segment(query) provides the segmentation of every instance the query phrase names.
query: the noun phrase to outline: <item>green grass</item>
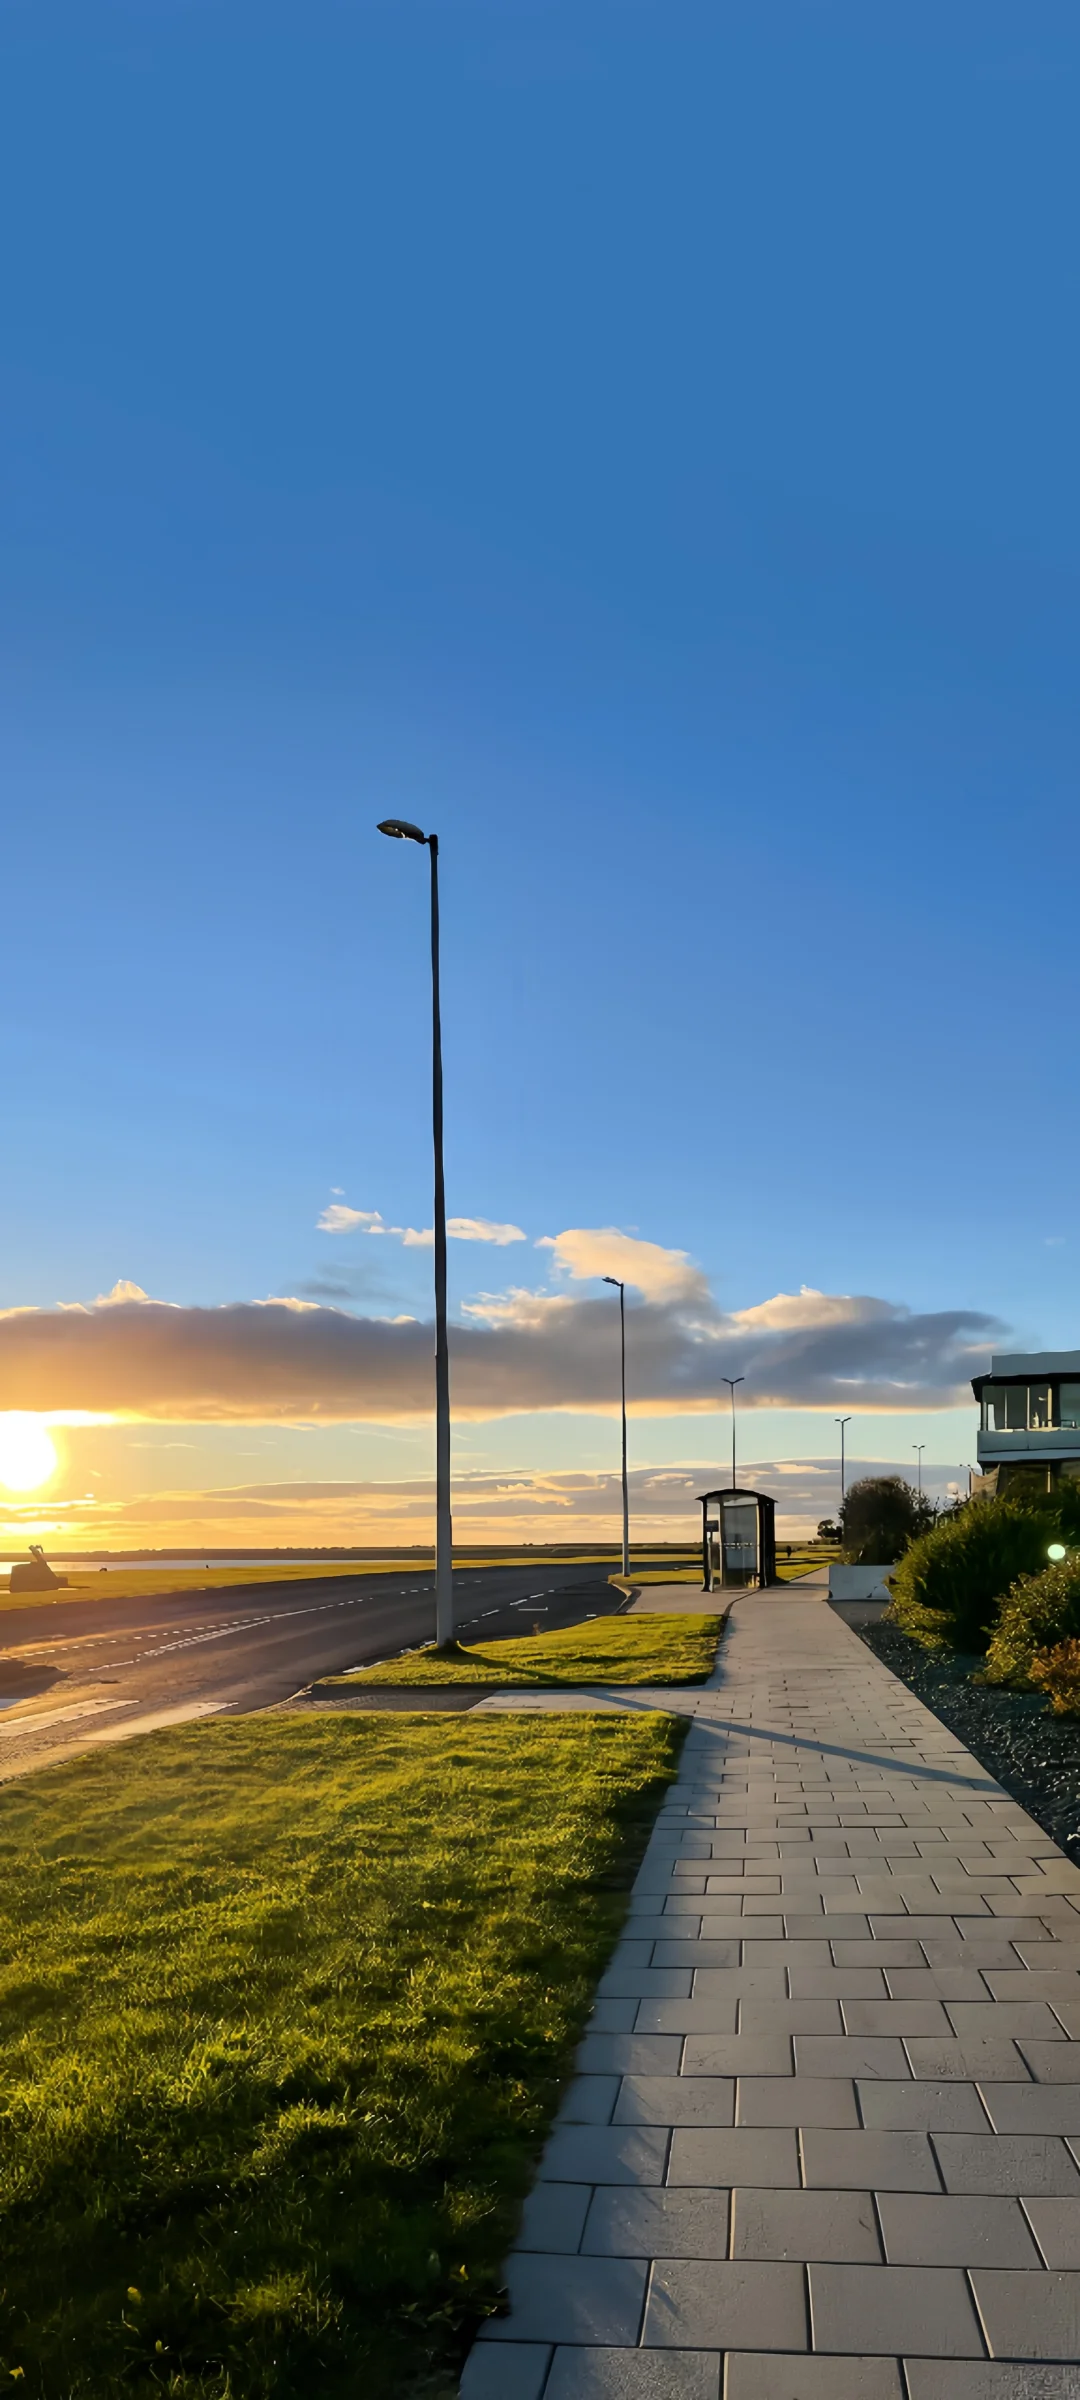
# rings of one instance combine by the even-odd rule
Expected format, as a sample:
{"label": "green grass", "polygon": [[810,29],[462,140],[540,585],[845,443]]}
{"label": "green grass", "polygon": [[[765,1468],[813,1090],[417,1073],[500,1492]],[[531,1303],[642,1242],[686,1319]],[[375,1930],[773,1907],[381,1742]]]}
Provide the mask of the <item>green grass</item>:
{"label": "green grass", "polygon": [[495,2302],[499,2265],[595,1984],[624,1915],[626,1886],[676,1758],[682,1729],[665,1715],[464,1722],[418,1716],[251,1720],[160,1734],[18,1783],[0,1795],[0,2061],[0,2381],[50,2400],[302,2400],[449,2392],[468,2337]]}
{"label": "green grass", "polygon": [[430,1646],[345,1676],[322,1679],[319,1689],[372,1685],[382,1688],[427,1688],[457,1684],[548,1688],[569,1685],[623,1684],[628,1685],[683,1684],[704,1681],[712,1671],[722,1620],[719,1616],[690,1617],[657,1615],[604,1617],[558,1632],[465,1645],[457,1643],[442,1652]]}

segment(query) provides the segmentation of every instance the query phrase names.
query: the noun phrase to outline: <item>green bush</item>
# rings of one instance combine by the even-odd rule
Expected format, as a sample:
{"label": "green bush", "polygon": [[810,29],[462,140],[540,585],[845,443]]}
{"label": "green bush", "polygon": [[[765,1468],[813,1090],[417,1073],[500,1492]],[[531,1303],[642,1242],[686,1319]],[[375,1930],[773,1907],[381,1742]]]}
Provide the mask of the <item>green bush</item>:
{"label": "green bush", "polygon": [[1060,1528],[1056,1492],[1043,1506],[1011,1500],[977,1501],[943,1520],[909,1546],[892,1576],[892,1622],[928,1647],[951,1646],[961,1650],[985,1650],[1001,1598],[1022,1576],[1035,1577],[1045,1565],[1047,1546]]}
{"label": "green bush", "polygon": [[1080,1639],[1070,1638],[1050,1649],[1037,1653],[1031,1664],[1030,1682],[1047,1693],[1052,1713],[1061,1716],[1080,1716]]}
{"label": "green bush", "polygon": [[844,1561],[854,1564],[888,1564],[898,1559],[912,1540],[924,1532],[934,1523],[935,1511],[932,1502],[900,1476],[864,1477],[850,1486],[840,1512]]}
{"label": "green bush", "polygon": [[1023,1575],[1014,1582],[1001,1604],[987,1652],[985,1681],[995,1684],[1008,1683],[1029,1688],[1033,1680],[1031,1670],[1036,1653],[1055,1646],[1080,1633],[1080,1555],[1074,1555],[1034,1573]]}

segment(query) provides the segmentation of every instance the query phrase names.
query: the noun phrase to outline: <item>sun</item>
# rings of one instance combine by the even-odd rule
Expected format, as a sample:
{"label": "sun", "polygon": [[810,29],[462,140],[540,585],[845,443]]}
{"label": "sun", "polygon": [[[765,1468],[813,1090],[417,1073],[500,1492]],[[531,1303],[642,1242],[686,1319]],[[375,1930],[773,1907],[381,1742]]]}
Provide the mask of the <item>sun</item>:
{"label": "sun", "polygon": [[56,1473],[59,1463],[55,1447],[46,1426],[36,1416],[20,1412],[0,1413],[0,1484],[12,1491],[31,1491],[46,1483]]}

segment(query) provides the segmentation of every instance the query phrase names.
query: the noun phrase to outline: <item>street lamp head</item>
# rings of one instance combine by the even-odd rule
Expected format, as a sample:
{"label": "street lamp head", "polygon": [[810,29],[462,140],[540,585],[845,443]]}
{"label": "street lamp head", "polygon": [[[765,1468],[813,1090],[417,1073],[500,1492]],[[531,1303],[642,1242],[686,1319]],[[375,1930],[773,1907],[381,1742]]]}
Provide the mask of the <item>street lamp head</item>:
{"label": "street lamp head", "polygon": [[379,823],[377,829],[389,838],[406,839],[414,841],[423,846],[427,846],[428,838],[421,829],[405,820],[388,819]]}
{"label": "street lamp head", "polygon": [[1067,1557],[1067,1551],[1065,1545],[1055,1542],[1048,1545],[1047,1556],[1053,1563],[1059,1563]]}
{"label": "street lamp head", "polygon": [[609,1275],[604,1275],[601,1279],[604,1283],[620,1289],[624,1288],[620,1280]]}

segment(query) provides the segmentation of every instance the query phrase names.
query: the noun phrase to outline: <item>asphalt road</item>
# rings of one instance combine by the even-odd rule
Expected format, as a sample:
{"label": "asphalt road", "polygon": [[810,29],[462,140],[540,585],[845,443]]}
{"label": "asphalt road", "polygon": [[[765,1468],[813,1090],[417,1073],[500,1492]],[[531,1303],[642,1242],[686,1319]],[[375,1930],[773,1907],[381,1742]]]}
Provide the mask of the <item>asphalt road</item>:
{"label": "asphalt road", "polygon": [[[221,1712],[242,1713],[282,1703],[320,1676],[392,1656],[433,1636],[434,1586],[422,1570],[405,1568],[400,1575],[332,1577],[134,1600],[61,1602],[0,1613],[0,1783],[104,1742]],[[599,1570],[539,1561],[529,1567],[470,1570],[454,1578],[459,1632],[467,1639],[552,1629],[618,1610],[624,1600]]]}

